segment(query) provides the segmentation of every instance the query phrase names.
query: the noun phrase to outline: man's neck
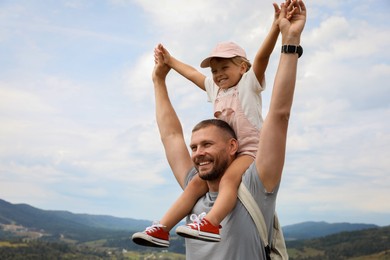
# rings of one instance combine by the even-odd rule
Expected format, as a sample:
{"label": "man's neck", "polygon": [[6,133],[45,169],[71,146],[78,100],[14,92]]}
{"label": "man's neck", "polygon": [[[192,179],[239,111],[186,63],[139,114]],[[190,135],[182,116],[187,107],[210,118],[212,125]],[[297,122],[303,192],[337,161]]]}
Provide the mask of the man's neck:
{"label": "man's neck", "polygon": [[209,192],[217,192],[219,191],[219,187],[220,179],[212,181],[207,181],[207,184],[209,188]]}

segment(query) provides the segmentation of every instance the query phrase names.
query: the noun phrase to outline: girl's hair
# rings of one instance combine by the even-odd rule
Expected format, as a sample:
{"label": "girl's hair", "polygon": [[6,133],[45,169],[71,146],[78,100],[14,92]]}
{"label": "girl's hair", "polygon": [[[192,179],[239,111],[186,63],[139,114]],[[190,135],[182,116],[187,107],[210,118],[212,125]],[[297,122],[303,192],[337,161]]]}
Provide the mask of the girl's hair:
{"label": "girl's hair", "polygon": [[240,66],[243,62],[246,63],[247,67],[247,68],[246,72],[247,71],[251,68],[251,64],[249,60],[244,57],[238,56],[234,56],[236,57],[231,58],[232,62],[237,65]]}
{"label": "girl's hair", "polygon": [[244,57],[240,56],[236,56],[231,58],[213,57],[212,59],[219,60],[223,60],[230,59],[235,65],[239,66],[244,62],[247,66],[247,70],[245,71],[247,71],[251,68],[251,64],[249,60]]}

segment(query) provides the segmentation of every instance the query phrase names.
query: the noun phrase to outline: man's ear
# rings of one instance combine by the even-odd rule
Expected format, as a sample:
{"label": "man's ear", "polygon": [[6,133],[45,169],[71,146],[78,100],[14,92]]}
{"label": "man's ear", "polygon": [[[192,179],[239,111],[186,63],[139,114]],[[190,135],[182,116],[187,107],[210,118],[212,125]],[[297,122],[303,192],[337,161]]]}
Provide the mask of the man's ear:
{"label": "man's ear", "polygon": [[230,140],[230,155],[234,156],[237,153],[238,149],[238,141],[236,139],[232,138]]}

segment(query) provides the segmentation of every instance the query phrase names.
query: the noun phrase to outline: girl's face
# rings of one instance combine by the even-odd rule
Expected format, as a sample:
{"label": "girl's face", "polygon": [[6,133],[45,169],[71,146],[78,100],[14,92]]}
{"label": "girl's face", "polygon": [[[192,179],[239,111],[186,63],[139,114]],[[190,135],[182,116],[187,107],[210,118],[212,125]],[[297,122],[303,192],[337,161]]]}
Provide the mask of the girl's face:
{"label": "girl's face", "polygon": [[246,65],[243,63],[240,65],[235,64],[230,58],[214,58],[210,60],[210,65],[213,78],[214,81],[217,86],[222,89],[227,89],[237,85],[242,76],[246,70]]}

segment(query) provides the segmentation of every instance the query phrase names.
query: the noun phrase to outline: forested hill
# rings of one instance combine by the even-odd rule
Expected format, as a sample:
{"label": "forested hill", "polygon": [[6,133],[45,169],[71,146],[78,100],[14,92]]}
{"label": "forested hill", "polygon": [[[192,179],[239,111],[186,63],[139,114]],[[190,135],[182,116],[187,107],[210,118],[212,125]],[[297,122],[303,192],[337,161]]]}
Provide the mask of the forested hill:
{"label": "forested hill", "polygon": [[0,224],[7,225],[12,224],[35,230],[40,230],[52,234],[67,234],[78,235],[87,234],[95,232],[100,233],[108,230],[113,231],[126,231],[129,233],[136,230],[141,230],[150,225],[150,221],[144,220],[139,220],[128,218],[119,218],[110,216],[81,214],[76,214],[66,211],[62,211],[42,210],[26,204],[12,204],[0,199]]}
{"label": "forested hill", "polygon": [[287,247],[289,252],[290,260],[296,260],[300,259],[311,260],[319,260],[323,259],[330,260],[344,259],[359,260],[390,260],[390,226],[385,227],[381,227],[350,232],[343,232],[319,238],[306,240],[287,241]]}
{"label": "forested hill", "polygon": [[[72,259],[103,259],[99,256],[106,256],[112,253],[117,255],[119,259],[127,259],[128,252],[133,252],[140,259],[151,252],[165,252],[182,254],[177,257],[165,259],[183,259],[184,247],[184,240],[171,232],[171,245],[168,250],[157,250],[136,245],[130,241],[130,237],[133,232],[142,230],[152,222],[145,220],[140,220],[83,214],[76,214],[66,211],[60,211],[42,210],[26,204],[12,204],[0,199],[0,259],[29,259],[25,256],[40,254],[45,259],[59,259],[68,256]],[[331,224],[324,222],[306,222],[283,227],[291,260],[304,259],[308,260],[315,259],[390,259],[390,226],[383,227],[367,224],[361,224],[341,223]],[[78,254],[81,258],[74,258]],[[314,236],[314,239],[306,239]]]}

